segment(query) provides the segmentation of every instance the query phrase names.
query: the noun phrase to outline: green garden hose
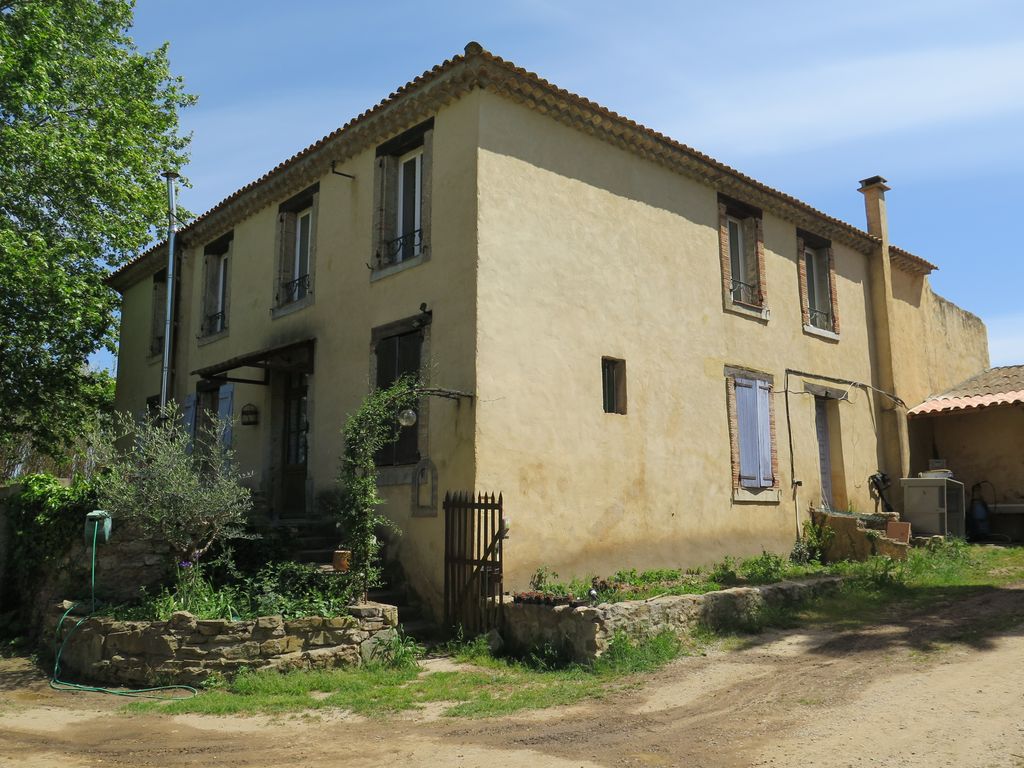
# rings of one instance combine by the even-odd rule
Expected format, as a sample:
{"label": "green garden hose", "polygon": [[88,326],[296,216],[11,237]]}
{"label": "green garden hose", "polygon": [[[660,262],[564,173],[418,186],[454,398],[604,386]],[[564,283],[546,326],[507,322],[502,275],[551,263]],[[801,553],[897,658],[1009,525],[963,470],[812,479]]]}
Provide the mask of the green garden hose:
{"label": "green garden hose", "polygon": [[[119,690],[68,682],[59,679],[61,656],[69,639],[79,627],[95,613],[96,607],[95,595],[96,549],[99,521],[94,521],[92,548],[91,587],[91,611],[78,621],[61,641],[61,628],[71,611],[78,607],[78,602],[65,611],[58,623],[55,634],[55,660],[53,674],[49,684],[52,689],[60,691],[80,691],[104,693],[124,697],[159,699],[165,700],[169,699],[190,698],[198,695],[197,689],[186,685],[159,686],[132,690]],[[189,696],[159,695],[160,691],[185,691]]]}

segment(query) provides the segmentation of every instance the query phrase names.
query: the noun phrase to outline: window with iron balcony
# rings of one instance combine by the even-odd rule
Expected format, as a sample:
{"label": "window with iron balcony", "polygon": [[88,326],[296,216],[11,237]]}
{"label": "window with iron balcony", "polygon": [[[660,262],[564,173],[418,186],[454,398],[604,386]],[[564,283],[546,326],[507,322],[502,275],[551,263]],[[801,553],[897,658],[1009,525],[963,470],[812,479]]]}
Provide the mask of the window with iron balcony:
{"label": "window with iron balcony", "polygon": [[274,298],[275,315],[282,314],[310,303],[313,299],[319,192],[319,184],[315,184],[279,205],[277,244],[278,260],[277,279]]}
{"label": "window with iron balcony", "polygon": [[758,208],[719,195],[719,225],[720,255],[723,285],[723,302],[726,309],[735,310],[767,319],[762,213]]}
{"label": "window with iron balcony", "polygon": [[373,264],[376,276],[419,263],[429,258],[433,119],[409,130],[378,147],[374,181],[375,197],[375,215],[373,239]]}
{"label": "window with iron balcony", "polygon": [[228,304],[230,289],[230,269],[233,235],[233,231],[204,246],[204,280],[203,299],[201,305],[200,338],[207,338],[219,335],[227,330]]}
{"label": "window with iron balcony", "polygon": [[839,333],[835,267],[835,260],[831,244],[826,240],[809,233],[798,233],[797,248],[799,285],[802,319],[805,332],[834,339]]}

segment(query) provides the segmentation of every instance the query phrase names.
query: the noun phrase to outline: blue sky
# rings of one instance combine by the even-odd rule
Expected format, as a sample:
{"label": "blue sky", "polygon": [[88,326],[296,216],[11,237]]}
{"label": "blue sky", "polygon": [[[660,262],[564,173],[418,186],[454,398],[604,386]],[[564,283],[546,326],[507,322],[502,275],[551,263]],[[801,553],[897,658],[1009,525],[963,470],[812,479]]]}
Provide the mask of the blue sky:
{"label": "blue sky", "polygon": [[1024,362],[1024,240],[1019,233],[1024,195],[1024,5],[1016,0],[807,2],[579,2],[575,1],[354,3],[311,0],[289,5],[261,0],[138,0],[134,38],[144,50],[169,40],[172,66],[200,101],[183,115],[184,128],[193,132],[192,163],[185,171],[194,187],[184,190],[180,202],[198,213],[369,107],[418,74],[458,52],[470,40],[558,84],[669,135],[848,222],[864,227],[863,199],[856,191],[858,179],[878,174],[887,177],[891,241],[941,266],[931,279],[935,290],[983,318],[988,323],[993,366]]}

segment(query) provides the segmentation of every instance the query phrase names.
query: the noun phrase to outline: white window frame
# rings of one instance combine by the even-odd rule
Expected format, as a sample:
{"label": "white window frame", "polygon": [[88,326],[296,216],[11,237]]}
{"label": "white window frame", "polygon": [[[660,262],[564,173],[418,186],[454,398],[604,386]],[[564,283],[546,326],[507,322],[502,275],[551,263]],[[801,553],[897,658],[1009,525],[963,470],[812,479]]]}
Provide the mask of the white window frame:
{"label": "white window frame", "polygon": [[[295,214],[295,238],[294,258],[292,268],[292,281],[297,280],[309,274],[309,270],[311,243],[313,234],[312,229],[312,207],[301,210]],[[304,218],[308,220],[307,230],[306,253],[306,272],[300,272],[300,266],[302,262],[302,222]]]}
{"label": "white window frame", "polygon": [[[398,176],[395,232],[400,239],[417,231],[421,232],[420,241],[414,240],[412,259],[420,255],[422,236],[422,192],[423,158],[424,149],[422,145],[398,157]],[[414,196],[415,206],[413,218],[413,228],[411,232],[402,232],[405,215],[404,207],[406,180],[406,163],[411,160],[415,160],[415,187]],[[404,261],[402,250],[400,248],[394,259],[395,263]]]}
{"label": "white window frame", "polygon": [[[824,249],[805,246],[804,251],[808,309],[811,314],[810,321],[811,325],[820,329],[831,331],[833,312],[828,259]],[[815,323],[816,313],[826,313],[829,320],[826,326],[820,326]]]}
{"label": "white window frame", "polygon": [[223,331],[226,327],[226,315],[229,260],[230,250],[217,256],[217,290],[215,300],[215,313],[220,315],[219,325],[214,332],[218,332]]}
{"label": "white window frame", "polygon": [[[730,215],[727,217],[727,230],[731,276],[730,297],[733,303],[746,305],[750,303],[737,298],[735,292],[735,282],[743,283],[743,277],[747,276],[748,268],[743,219]],[[733,257],[734,249],[736,254],[736,263],[733,265]]]}

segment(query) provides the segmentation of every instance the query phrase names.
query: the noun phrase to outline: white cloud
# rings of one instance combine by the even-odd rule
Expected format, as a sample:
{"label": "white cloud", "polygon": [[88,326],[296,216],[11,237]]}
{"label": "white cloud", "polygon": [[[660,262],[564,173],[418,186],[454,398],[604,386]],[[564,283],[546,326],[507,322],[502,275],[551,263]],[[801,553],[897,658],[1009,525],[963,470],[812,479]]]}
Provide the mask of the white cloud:
{"label": "white cloud", "polygon": [[1010,314],[990,317],[985,320],[989,334],[990,357],[992,366],[1019,365],[1024,363],[1024,311]]}
{"label": "white cloud", "polygon": [[809,50],[808,66],[798,69],[766,69],[739,82],[693,91],[686,97],[696,110],[680,122],[686,125],[687,136],[700,147],[710,145],[743,153],[780,152],[911,130],[923,131],[941,125],[1024,112],[1024,43],[1018,41],[969,47],[955,47],[850,58],[829,62],[816,61]]}

